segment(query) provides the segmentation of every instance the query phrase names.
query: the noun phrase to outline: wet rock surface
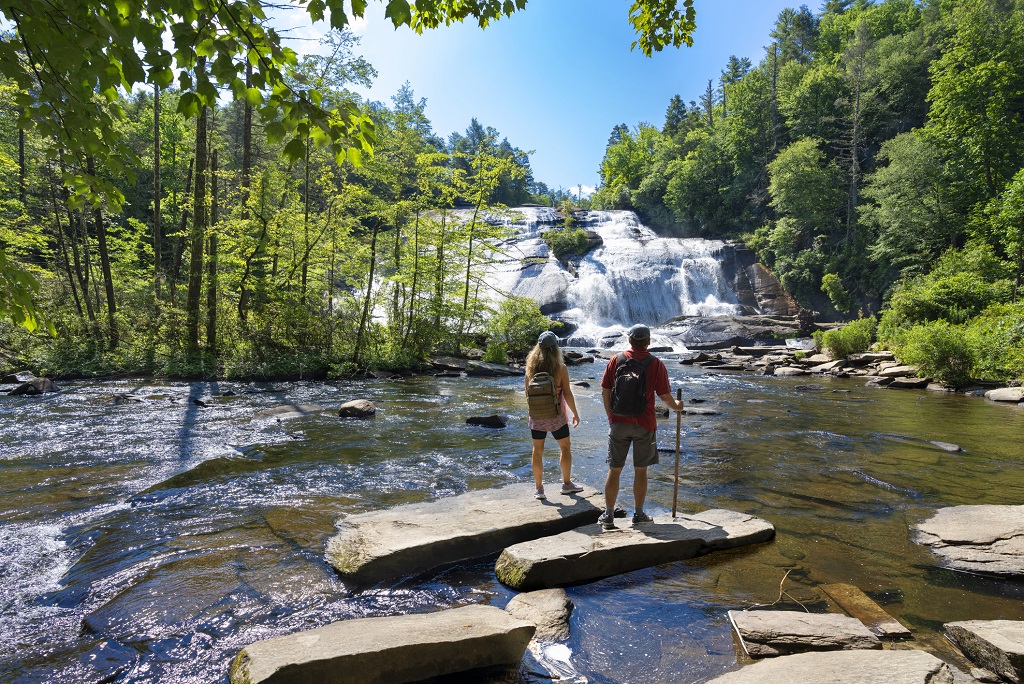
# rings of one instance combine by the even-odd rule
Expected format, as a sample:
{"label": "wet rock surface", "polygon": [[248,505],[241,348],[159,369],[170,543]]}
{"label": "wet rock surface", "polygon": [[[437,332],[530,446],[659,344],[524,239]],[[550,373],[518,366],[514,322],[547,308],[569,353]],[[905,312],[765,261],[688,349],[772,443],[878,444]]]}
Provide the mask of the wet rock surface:
{"label": "wet rock surface", "polygon": [[948,623],[944,625],[948,637],[976,664],[1003,677],[1006,681],[1017,682],[1024,682],[1024,622],[1007,620],[973,620]]}
{"label": "wet rock surface", "polygon": [[917,533],[916,541],[931,548],[932,552],[947,566],[959,570],[1017,577],[1024,575],[1024,505],[966,505],[940,509],[929,519],[915,526]]}
{"label": "wet rock surface", "polygon": [[910,650],[853,650],[789,655],[762,661],[711,680],[708,684],[852,684],[861,682],[873,684],[954,684],[953,670],[940,659],[924,651]]}
{"label": "wet rock surface", "polygon": [[745,650],[750,657],[770,657],[804,652],[861,649],[882,649],[882,643],[858,619],[833,613],[818,614],[795,611],[780,611],[758,610],[754,611],[729,611],[728,615]]}

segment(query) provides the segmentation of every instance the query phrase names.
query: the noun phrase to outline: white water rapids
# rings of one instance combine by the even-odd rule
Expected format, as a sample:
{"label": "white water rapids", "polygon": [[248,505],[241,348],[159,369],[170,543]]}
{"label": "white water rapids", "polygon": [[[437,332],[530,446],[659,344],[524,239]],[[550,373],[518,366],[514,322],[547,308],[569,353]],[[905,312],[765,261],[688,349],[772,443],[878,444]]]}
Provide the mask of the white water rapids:
{"label": "white water rapids", "polygon": [[[725,245],[721,241],[661,237],[640,222],[635,213],[628,211],[590,211],[584,228],[598,234],[604,242],[576,262],[575,273],[567,269],[555,258],[541,238],[541,233],[556,220],[552,208],[518,208],[524,219],[514,224],[520,234],[505,246],[507,256],[494,267],[489,279],[497,290],[536,300],[545,312],[577,327],[565,341],[572,346],[598,345],[603,338],[614,337],[636,323],[643,323],[653,328],[678,316],[733,316],[741,311],[736,296],[721,269],[720,253]],[[651,344],[659,345],[659,337],[655,332]]]}

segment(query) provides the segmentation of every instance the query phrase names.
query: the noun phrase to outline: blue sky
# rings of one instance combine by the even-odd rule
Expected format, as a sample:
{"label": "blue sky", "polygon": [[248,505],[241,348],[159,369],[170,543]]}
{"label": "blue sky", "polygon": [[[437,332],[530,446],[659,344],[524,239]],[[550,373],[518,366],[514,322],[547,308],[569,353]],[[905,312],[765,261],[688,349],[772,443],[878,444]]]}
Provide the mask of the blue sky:
{"label": "blue sky", "polygon": [[[357,51],[377,69],[379,76],[365,97],[386,102],[408,80],[417,98],[427,98],[427,114],[436,132],[445,137],[453,131],[464,131],[474,116],[485,126],[494,127],[517,148],[534,151],[530,159],[535,178],[554,188],[593,188],[599,182],[598,169],[612,127],[622,122],[632,127],[644,121],[661,127],[669,100],[677,93],[686,101],[697,100],[710,78],[716,81],[731,54],[759,62],[779,11],[801,3],[778,0],[695,0],[697,27],[692,48],[668,49],[649,58],[629,47],[636,37],[628,20],[629,0],[531,0],[525,9],[482,30],[474,24],[454,25],[418,35],[404,26],[396,31],[383,15],[384,2],[369,2],[366,19],[354,26],[362,41]],[[303,28],[285,34],[313,38],[325,25],[308,26],[308,17]],[[296,41],[292,46],[299,52],[311,52],[311,41]]]}

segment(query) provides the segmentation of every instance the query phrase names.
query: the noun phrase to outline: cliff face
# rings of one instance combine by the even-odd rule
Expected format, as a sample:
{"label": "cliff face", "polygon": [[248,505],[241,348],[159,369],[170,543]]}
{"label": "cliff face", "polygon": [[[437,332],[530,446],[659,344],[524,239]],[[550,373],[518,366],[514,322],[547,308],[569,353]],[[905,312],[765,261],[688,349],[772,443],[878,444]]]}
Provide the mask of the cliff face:
{"label": "cliff face", "polygon": [[742,244],[728,243],[722,254],[722,269],[729,280],[740,304],[744,309],[745,315],[760,314],[772,316],[794,316],[799,312],[800,308],[793,298],[787,293],[779,281],[767,268],[757,261],[753,252]]}

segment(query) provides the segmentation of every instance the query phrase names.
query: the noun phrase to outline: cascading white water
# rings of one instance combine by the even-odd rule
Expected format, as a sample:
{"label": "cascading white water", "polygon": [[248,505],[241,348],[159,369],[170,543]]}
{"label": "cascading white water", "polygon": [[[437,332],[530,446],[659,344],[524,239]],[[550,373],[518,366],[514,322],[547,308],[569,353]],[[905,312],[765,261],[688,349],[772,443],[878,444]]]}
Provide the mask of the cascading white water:
{"label": "cascading white water", "polygon": [[635,213],[627,211],[592,211],[585,228],[599,235],[604,243],[579,259],[575,275],[563,269],[540,238],[540,222],[553,220],[551,209],[522,208],[517,210],[527,218],[519,224],[520,235],[509,248],[516,265],[497,268],[494,274],[497,286],[509,293],[532,298],[563,320],[578,326],[566,342],[571,345],[592,345],[636,323],[643,323],[653,327],[681,315],[707,316],[734,315],[741,311],[737,299],[722,271],[719,254],[725,244],[719,240],[662,238],[640,223]]}

